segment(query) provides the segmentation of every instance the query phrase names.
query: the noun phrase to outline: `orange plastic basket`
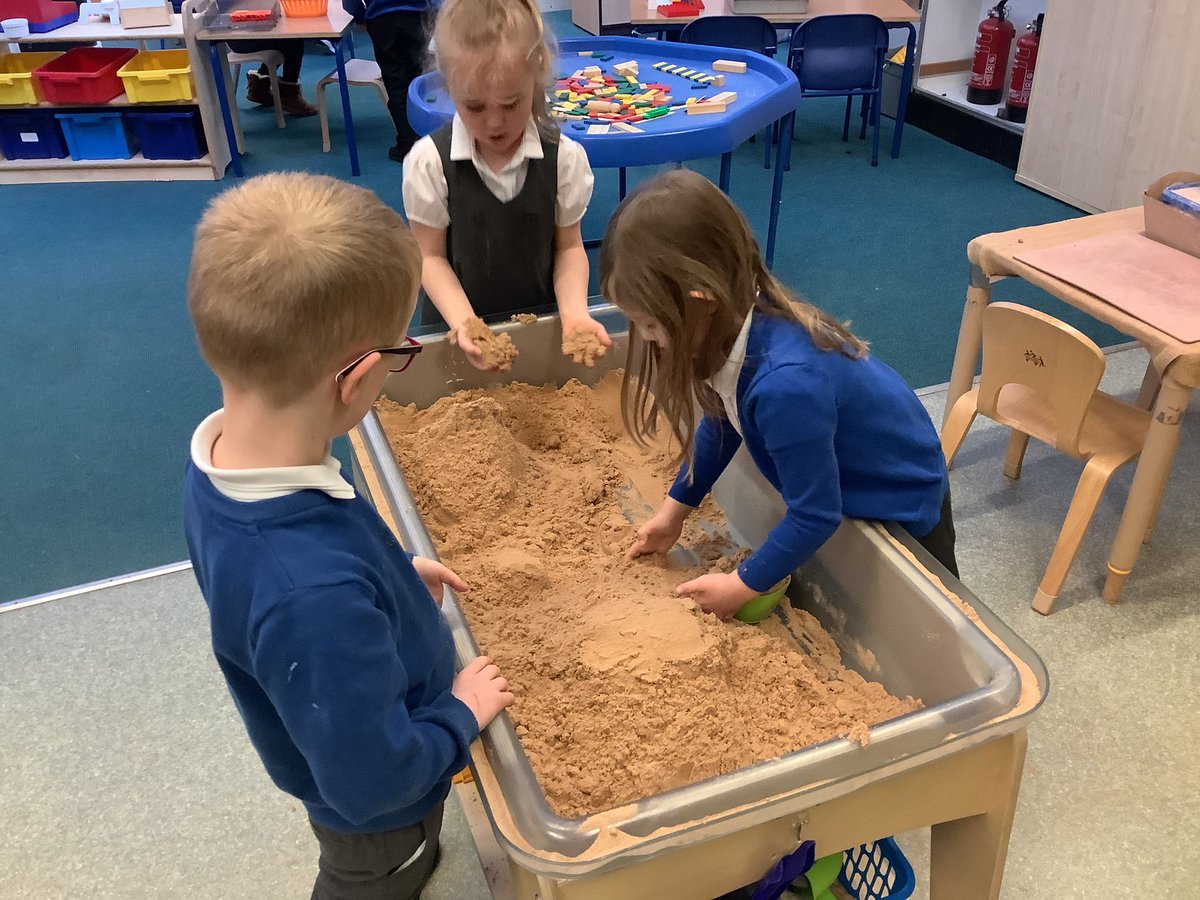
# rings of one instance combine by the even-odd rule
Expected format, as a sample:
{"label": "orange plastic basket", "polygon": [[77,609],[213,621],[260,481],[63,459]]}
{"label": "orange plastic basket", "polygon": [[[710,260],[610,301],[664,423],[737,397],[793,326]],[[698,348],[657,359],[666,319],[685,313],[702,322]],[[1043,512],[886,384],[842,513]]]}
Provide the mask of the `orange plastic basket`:
{"label": "orange plastic basket", "polygon": [[327,15],[329,0],[281,0],[282,7],[284,15],[292,17],[319,17]]}

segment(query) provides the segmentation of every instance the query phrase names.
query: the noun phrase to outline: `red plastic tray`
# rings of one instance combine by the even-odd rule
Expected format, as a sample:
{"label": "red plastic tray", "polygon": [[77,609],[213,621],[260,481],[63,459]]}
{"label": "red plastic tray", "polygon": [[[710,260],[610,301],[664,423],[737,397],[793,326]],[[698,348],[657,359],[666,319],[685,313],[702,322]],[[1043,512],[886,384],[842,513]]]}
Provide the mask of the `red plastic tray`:
{"label": "red plastic tray", "polygon": [[34,71],[33,76],[40,82],[44,99],[54,104],[79,105],[92,105],[105,104],[124,93],[124,85],[117,73],[118,69],[136,55],[136,49],[117,48],[77,47]]}

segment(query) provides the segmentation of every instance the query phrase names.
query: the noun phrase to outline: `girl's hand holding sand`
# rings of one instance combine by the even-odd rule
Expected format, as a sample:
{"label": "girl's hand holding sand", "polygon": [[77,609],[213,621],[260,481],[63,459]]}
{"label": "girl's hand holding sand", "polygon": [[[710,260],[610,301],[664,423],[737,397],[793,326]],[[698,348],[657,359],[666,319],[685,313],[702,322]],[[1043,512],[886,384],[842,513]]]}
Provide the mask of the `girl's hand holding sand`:
{"label": "girl's hand holding sand", "polygon": [[508,690],[508,682],[501,674],[499,668],[484,655],[470,662],[455,678],[452,690],[453,695],[469,708],[475,717],[481,730],[487,726],[501,711],[515,703],[514,694]]}
{"label": "girl's hand holding sand", "polygon": [[691,597],[704,612],[713,613],[723,620],[728,620],[746,603],[759,594],[747,586],[736,572],[709,574],[679,585],[676,590],[677,595]]}

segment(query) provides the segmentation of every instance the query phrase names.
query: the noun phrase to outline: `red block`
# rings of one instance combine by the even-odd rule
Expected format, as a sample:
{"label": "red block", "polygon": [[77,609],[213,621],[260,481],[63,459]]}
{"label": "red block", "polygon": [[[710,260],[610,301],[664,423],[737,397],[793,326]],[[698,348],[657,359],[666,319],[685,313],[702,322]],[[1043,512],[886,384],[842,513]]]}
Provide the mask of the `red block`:
{"label": "red block", "polygon": [[687,3],[680,2],[676,2],[666,6],[661,6],[657,8],[660,15],[670,18],[681,17],[693,17],[699,15],[699,9]]}

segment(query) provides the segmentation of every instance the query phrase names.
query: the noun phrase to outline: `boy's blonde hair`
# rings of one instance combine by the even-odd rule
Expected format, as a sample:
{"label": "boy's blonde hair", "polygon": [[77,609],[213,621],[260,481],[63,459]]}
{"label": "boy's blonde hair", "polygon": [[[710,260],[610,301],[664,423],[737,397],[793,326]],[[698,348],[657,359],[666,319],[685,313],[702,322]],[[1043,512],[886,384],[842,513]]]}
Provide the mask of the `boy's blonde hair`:
{"label": "boy's blonde hair", "polygon": [[438,68],[451,94],[460,93],[464,85],[477,83],[477,79],[494,77],[496,71],[528,73],[534,80],[531,114],[541,134],[552,139],[560,132],[547,111],[546,92],[551,84],[551,66],[555,56],[552,37],[547,33],[536,0],[446,0],[438,14],[434,30],[434,48]]}
{"label": "boy's blonde hair", "polygon": [[298,173],[277,173],[252,178],[212,200],[196,230],[188,287],[188,305],[202,354],[221,381],[258,394],[274,406],[285,406],[313,388],[322,377],[332,377],[343,356],[365,343],[392,345],[403,332],[413,315],[421,274],[420,250],[401,218],[371,191],[329,177]]}
{"label": "boy's blonde hair", "polygon": [[655,435],[662,415],[679,445],[679,460],[693,461],[693,439],[696,428],[696,400],[707,415],[726,416],[720,397],[704,382],[723,366],[749,311],[790,319],[806,329],[818,348],[856,358],[867,355],[867,345],[827,313],[795,296],[768,271],[747,221],[725,195],[699,173],[679,169],[654,178],[626,197],[610,219],[601,249],[600,274],[602,294],[625,310],[638,313],[662,325],[667,340],[664,346],[642,340],[633,323],[622,392],[622,417],[631,435],[642,445]]}

